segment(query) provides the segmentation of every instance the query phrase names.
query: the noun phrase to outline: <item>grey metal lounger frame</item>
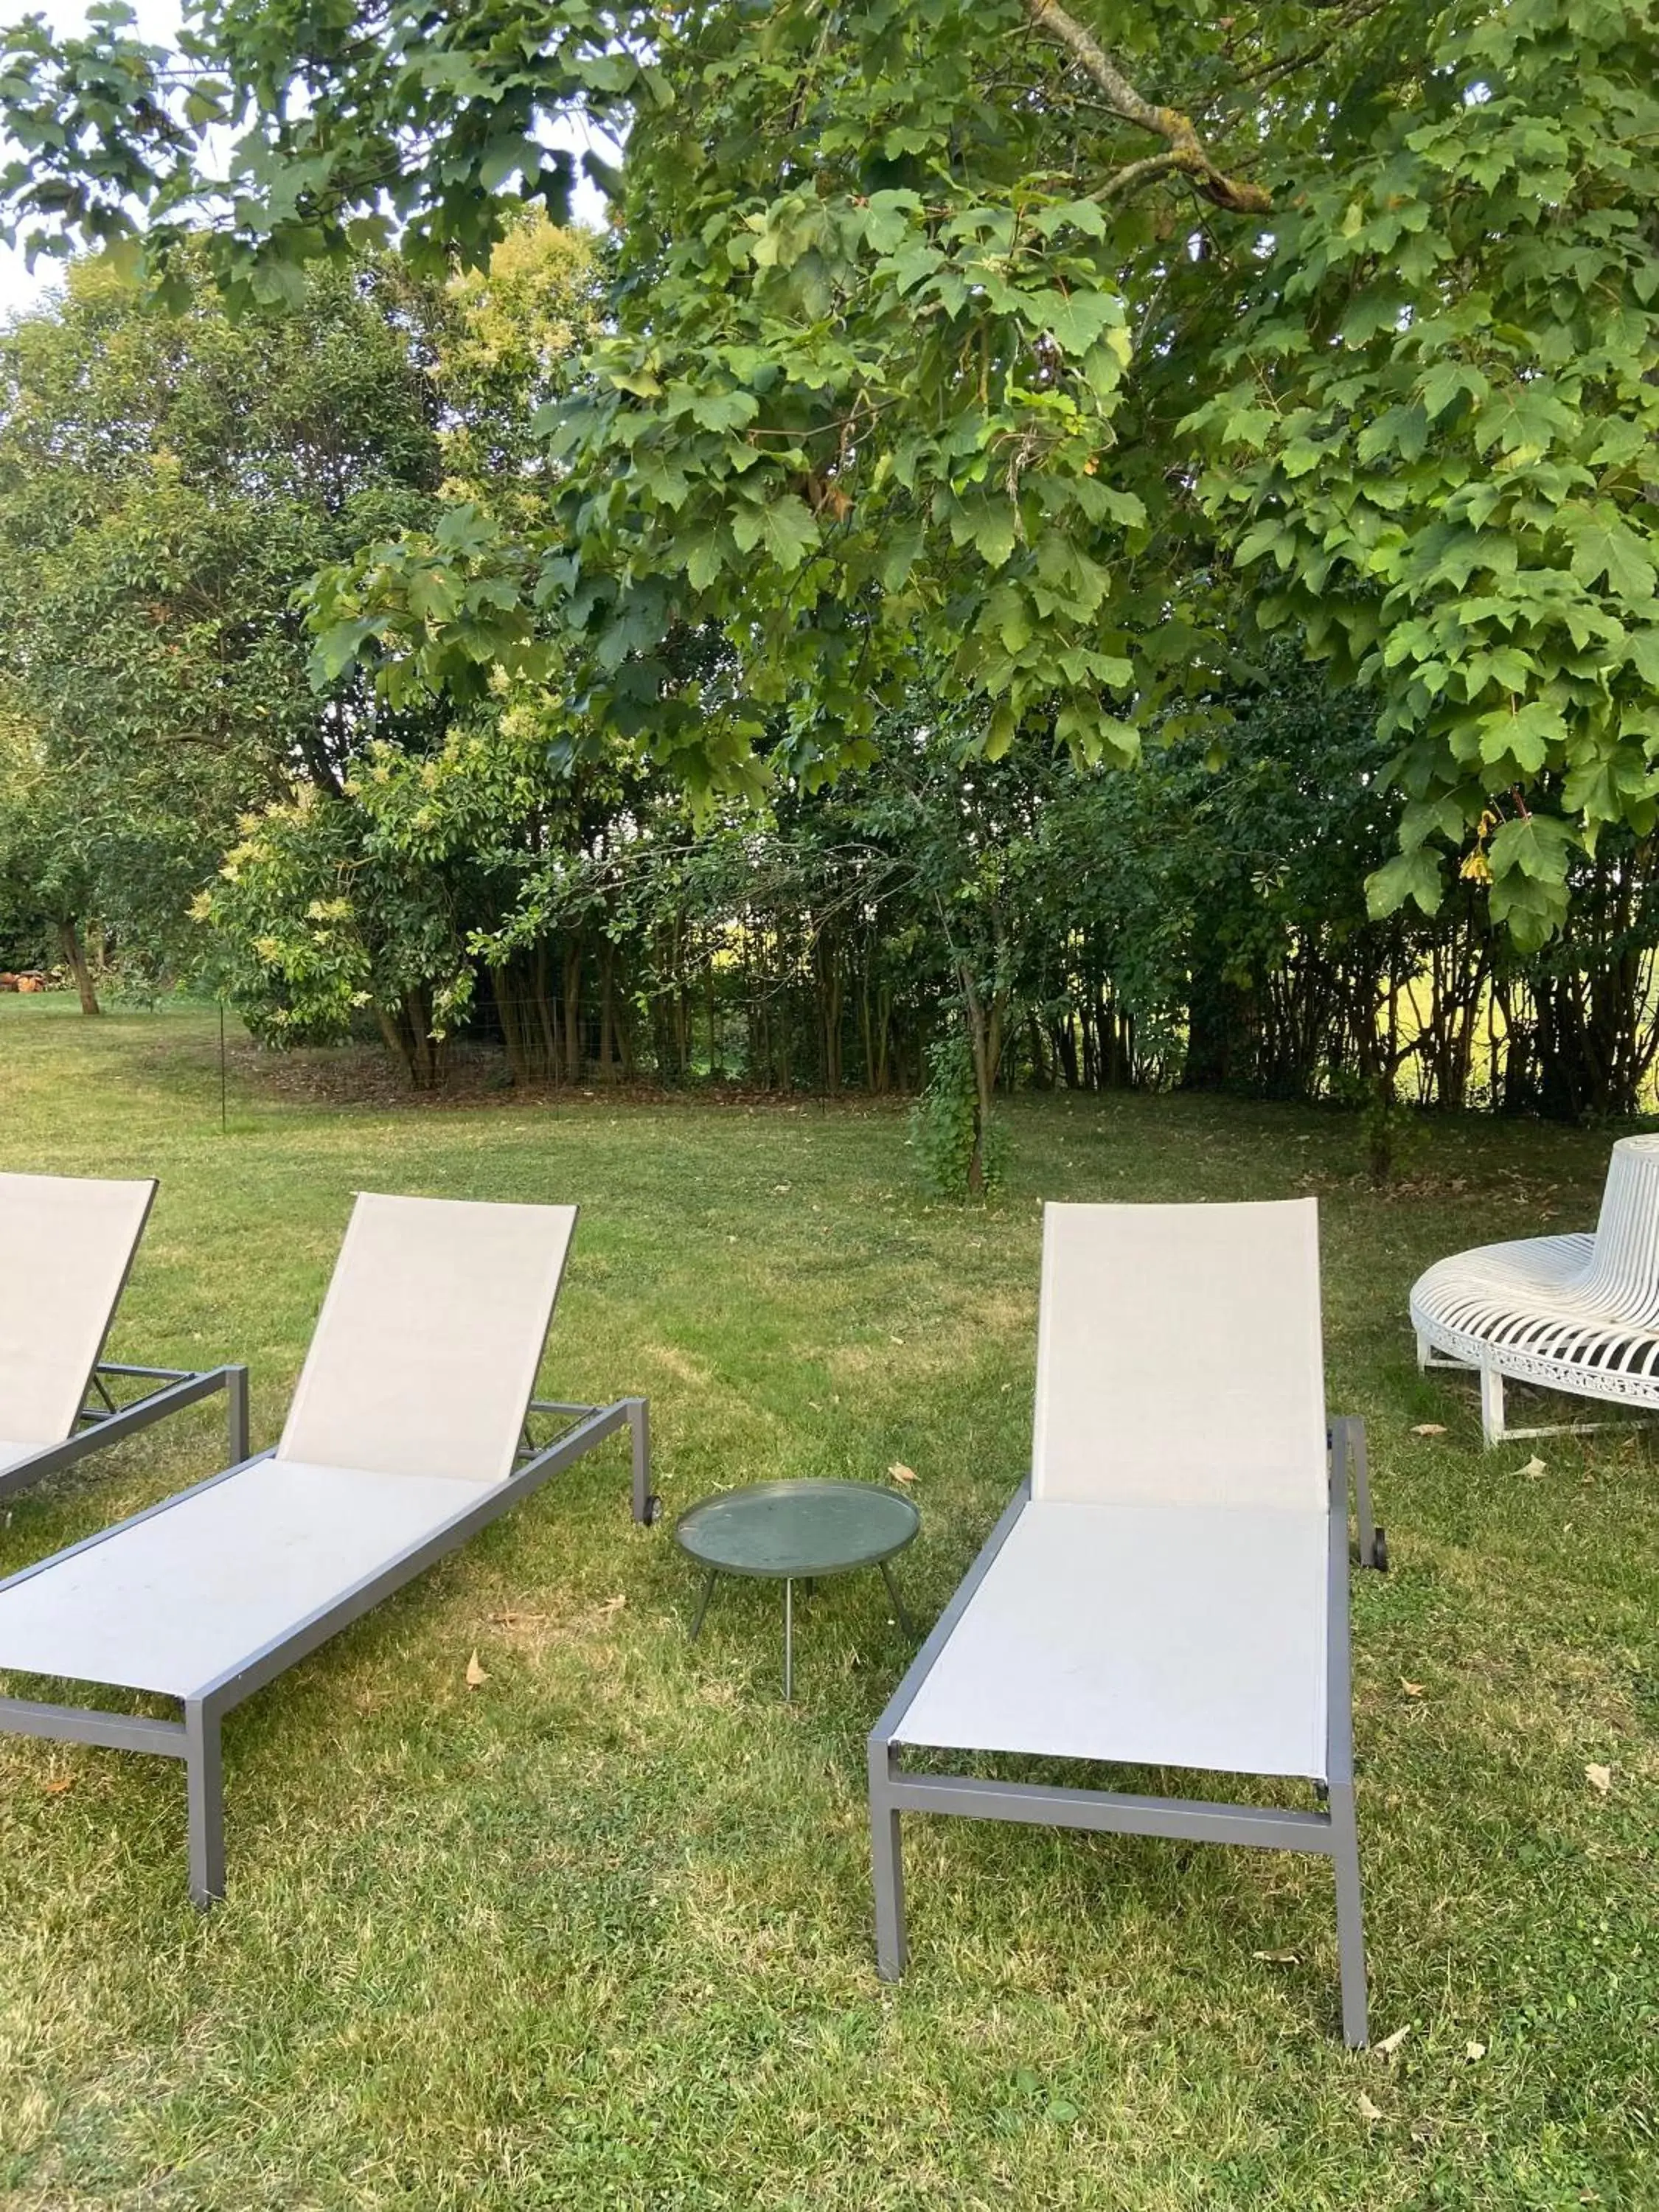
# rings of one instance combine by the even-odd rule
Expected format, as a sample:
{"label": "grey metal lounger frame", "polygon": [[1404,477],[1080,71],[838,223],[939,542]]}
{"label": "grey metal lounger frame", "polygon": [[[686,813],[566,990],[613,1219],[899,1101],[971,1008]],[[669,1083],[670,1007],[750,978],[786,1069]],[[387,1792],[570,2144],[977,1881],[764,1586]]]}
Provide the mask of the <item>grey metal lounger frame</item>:
{"label": "grey metal lounger frame", "polygon": [[[44,1445],[0,1470],[0,1498],[9,1496],[131,1436],[223,1388],[228,1396],[228,1451],[232,1462],[245,1461],[248,1453],[248,1370],[245,1364],[229,1364],[198,1371],[106,1361],[101,1343],[72,1435]],[[110,1326],[119,1305],[155,1200],[154,1182],[110,1308]],[[124,1403],[116,1403],[109,1382],[147,1382],[152,1387]]]}
{"label": "grey metal lounger frame", "polygon": [[[173,1757],[185,1763],[190,1895],[204,1909],[225,1893],[221,1725],[226,1715],[283,1673],[625,1425],[632,1431],[632,1515],[642,1525],[656,1518],[656,1502],[649,1489],[648,1402],[636,1396],[600,1407],[532,1401],[530,1412],[576,1416],[574,1425],[520,1465],[506,1482],[391,1559],[335,1601],[303,1619],[184,1698],[181,1719],[154,1718],[0,1697],[0,1731]],[[97,1545],[275,1455],[274,1446],[0,1582],[0,1592]]]}
{"label": "grey metal lounger frame", "polygon": [[[0,1471],[0,1498],[4,1498],[64,1469],[224,1389],[227,1394],[228,1452],[234,1462],[244,1461],[248,1454],[248,1370],[240,1363],[200,1371],[144,1366],[99,1360],[73,1436],[42,1447]],[[108,1387],[110,1381],[142,1381],[152,1386],[136,1398],[118,1405]]]}
{"label": "grey metal lounger frame", "polygon": [[1330,1493],[1328,1662],[1328,1776],[1322,1811],[1291,1810],[906,1771],[895,1736],[921,1687],[1029,1500],[1029,1480],[1017,1491],[869,1735],[868,1766],[878,1974],[889,1981],[902,1975],[907,1953],[900,1821],[903,1812],[939,1814],[1323,1854],[1332,1859],[1335,1873],[1343,2033],[1350,2047],[1363,2047],[1367,2040],[1366,1974],[1352,1770],[1347,1476],[1364,1470],[1363,1422],[1340,1418],[1329,1423]]}

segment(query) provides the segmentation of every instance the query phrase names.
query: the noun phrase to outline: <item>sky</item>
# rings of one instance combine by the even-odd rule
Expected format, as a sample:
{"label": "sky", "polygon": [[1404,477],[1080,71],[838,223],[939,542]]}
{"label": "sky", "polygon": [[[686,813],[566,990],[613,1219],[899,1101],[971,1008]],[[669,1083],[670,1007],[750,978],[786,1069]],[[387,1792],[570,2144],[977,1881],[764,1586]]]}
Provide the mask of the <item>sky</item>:
{"label": "sky", "polygon": [[[61,264],[42,258],[32,274],[26,269],[21,253],[0,246],[0,317],[29,307],[61,277]],[[42,14],[55,31],[78,31],[84,27],[87,10],[82,0],[11,0],[0,13],[0,18],[9,23],[28,14]],[[135,9],[139,35],[156,44],[171,45],[179,21],[179,0],[130,0]]]}
{"label": "sky", "polygon": [[[0,320],[31,307],[61,280],[62,264],[53,259],[40,258],[32,273],[27,269],[21,252],[0,246]],[[77,31],[85,27],[86,0],[0,0],[0,20],[15,22],[26,14],[41,14],[55,31]],[[154,44],[172,46],[179,21],[179,0],[128,0],[136,11],[137,34]],[[579,179],[572,210],[579,220],[598,226],[604,221],[604,202],[599,193],[584,179]],[[593,143],[613,161],[620,158],[619,149],[600,138],[590,138],[574,125],[549,134],[579,152],[585,144]]]}

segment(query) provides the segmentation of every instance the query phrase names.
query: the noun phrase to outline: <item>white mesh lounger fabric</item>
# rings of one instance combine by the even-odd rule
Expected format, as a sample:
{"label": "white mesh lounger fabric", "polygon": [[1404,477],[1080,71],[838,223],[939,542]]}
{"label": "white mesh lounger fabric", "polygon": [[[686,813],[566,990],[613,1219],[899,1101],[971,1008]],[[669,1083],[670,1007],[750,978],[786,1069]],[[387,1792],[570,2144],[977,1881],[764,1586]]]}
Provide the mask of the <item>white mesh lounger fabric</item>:
{"label": "white mesh lounger fabric", "polygon": [[[538,1405],[531,1397],[576,1218],[575,1209],[363,1195],[357,1201],[278,1446],[0,1584],[0,1670],[155,1692],[183,1701],[183,1721],[145,1722],[75,1708],[0,1698],[0,1728],[173,1753],[189,1765],[191,1894],[203,1904],[223,1892],[218,1735],[223,1713],[620,1426],[633,1430],[635,1516],[651,1519],[645,1401],[629,1398],[605,1407]],[[574,1416],[574,1426],[515,1469],[531,1410]]]}
{"label": "white mesh lounger fabric", "polygon": [[[871,1735],[870,1767],[880,1971],[896,1976],[905,1958],[898,1819],[904,1810],[945,1812],[1323,1851],[1336,1863],[1345,2036],[1365,2040],[1364,1972],[1350,1747],[1346,1468],[1356,1424],[1326,1425],[1320,1328],[1316,1209],[1312,1200],[1239,1206],[1049,1206],[1045,1216],[1033,1468]],[[906,1747],[1303,1778],[1320,1786],[1326,1810],[1299,1812],[946,1776],[904,1765]]]}
{"label": "white mesh lounger fabric", "polygon": [[[105,1364],[101,1353],[157,1188],[153,1179],[117,1180],[4,1173],[0,1174],[0,1496],[17,1491],[222,1387],[229,1392],[233,1454],[246,1454],[245,1370],[233,1367],[199,1371]],[[106,1386],[118,1379],[147,1384],[136,1401],[118,1407]]]}
{"label": "white mesh lounger fabric", "polygon": [[1559,1428],[1509,1429],[1504,1418],[1504,1378],[1650,1412],[1659,1408],[1659,1136],[1620,1139],[1613,1147],[1595,1232],[1518,1240],[1468,1250],[1437,1261],[1413,1285],[1408,1304],[1421,1364],[1480,1370],[1483,1437],[1488,1447],[1510,1437],[1560,1433]]}

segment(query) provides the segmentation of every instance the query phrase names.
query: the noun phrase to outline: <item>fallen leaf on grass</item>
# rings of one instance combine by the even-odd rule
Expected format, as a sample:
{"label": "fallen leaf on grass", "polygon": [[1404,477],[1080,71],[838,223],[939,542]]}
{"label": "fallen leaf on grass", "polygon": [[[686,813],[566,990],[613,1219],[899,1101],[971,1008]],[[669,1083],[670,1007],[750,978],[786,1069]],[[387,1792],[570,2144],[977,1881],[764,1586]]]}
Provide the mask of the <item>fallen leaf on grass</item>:
{"label": "fallen leaf on grass", "polygon": [[612,1620],[625,1607],[627,1601],[626,1595],[619,1593],[602,1603],[599,1608],[600,1615],[607,1620]]}
{"label": "fallen leaf on grass", "polygon": [[1586,1765],[1584,1770],[1585,1778],[1596,1791],[1602,1795],[1609,1794],[1612,1784],[1612,1771],[1607,1765],[1593,1763]]}
{"label": "fallen leaf on grass", "polygon": [[790,1191],[792,1187],[787,1182],[772,1186],[773,1194],[781,1195],[787,1194]]}
{"label": "fallen leaf on grass", "polygon": [[1534,1455],[1517,1471],[1524,1477],[1534,1480],[1539,1479],[1547,1472],[1547,1462]]}
{"label": "fallen leaf on grass", "polygon": [[1410,1431],[1413,1435],[1419,1437],[1430,1437],[1443,1436],[1448,1432],[1444,1425],[1431,1422],[1426,1422],[1414,1425]]}
{"label": "fallen leaf on grass", "polygon": [[[492,1625],[507,1627],[544,1625],[551,1617],[548,1614],[516,1612],[511,1610],[490,1614],[488,1618]],[[472,1663],[477,1664],[477,1655],[475,1650]]]}
{"label": "fallen leaf on grass", "polygon": [[465,1681],[468,1688],[477,1689],[490,1678],[481,1665],[476,1647],[469,1658],[465,1672]]}
{"label": "fallen leaf on grass", "polygon": [[1466,2045],[1466,2054],[1468,2060],[1473,2063],[1483,2059],[1486,2053],[1486,2046],[1480,2041],[1470,2039]]}
{"label": "fallen leaf on grass", "polygon": [[1369,2121],[1376,2121],[1382,2118],[1382,2109],[1363,2091],[1358,2094],[1358,2106],[1361,2117]]}
{"label": "fallen leaf on grass", "polygon": [[917,1479],[915,1469],[902,1462],[894,1462],[888,1470],[890,1479],[902,1483],[912,1483]]}
{"label": "fallen leaf on grass", "polygon": [[69,1791],[74,1785],[74,1777],[66,1775],[52,1778],[43,1785],[44,1795],[58,1796]]}
{"label": "fallen leaf on grass", "polygon": [[1378,2042],[1375,2047],[1377,2055],[1384,2057],[1390,2057],[1398,2050],[1411,2033],[1411,2023],[1407,2023]]}
{"label": "fallen leaf on grass", "polygon": [[1288,1950],[1271,1951],[1255,1951],[1252,1955],[1257,1960],[1267,1963],[1294,1965],[1299,1964],[1298,1954]]}
{"label": "fallen leaf on grass", "polygon": [[1425,1685],[1420,1682],[1413,1682],[1401,1677],[1401,1687],[1406,1696],[1413,1698],[1419,1698],[1424,1694]]}

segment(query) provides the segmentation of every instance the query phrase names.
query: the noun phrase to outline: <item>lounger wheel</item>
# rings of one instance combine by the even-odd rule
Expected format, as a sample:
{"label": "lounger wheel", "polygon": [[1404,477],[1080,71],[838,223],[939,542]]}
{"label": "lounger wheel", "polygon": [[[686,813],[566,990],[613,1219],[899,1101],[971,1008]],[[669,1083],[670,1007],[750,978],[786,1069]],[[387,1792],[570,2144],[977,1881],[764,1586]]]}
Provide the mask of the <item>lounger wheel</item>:
{"label": "lounger wheel", "polygon": [[1389,1555],[1386,1532],[1382,1526],[1377,1525],[1374,1531],[1369,1565],[1376,1571],[1385,1574],[1389,1570]]}
{"label": "lounger wheel", "polygon": [[650,1526],[655,1523],[661,1516],[662,1502],[659,1495],[653,1493],[646,1500],[643,1516],[644,1525]]}

